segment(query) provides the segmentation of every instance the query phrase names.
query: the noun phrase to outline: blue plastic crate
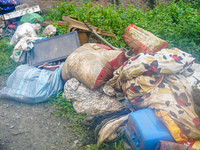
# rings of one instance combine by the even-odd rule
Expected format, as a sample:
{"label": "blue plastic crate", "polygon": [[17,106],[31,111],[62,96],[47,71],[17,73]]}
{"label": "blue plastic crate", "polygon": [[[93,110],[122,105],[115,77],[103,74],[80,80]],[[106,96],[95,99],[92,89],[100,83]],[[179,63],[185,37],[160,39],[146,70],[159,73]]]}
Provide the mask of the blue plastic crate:
{"label": "blue plastic crate", "polygon": [[156,146],[157,146],[159,141],[161,140],[175,142],[174,138],[171,135],[168,129],[167,128],[159,119],[155,114],[153,110],[149,109],[141,109],[143,110],[136,111],[131,113],[128,118],[128,122],[127,127],[125,132],[128,139],[130,143],[132,149],[141,150],[155,150]]}

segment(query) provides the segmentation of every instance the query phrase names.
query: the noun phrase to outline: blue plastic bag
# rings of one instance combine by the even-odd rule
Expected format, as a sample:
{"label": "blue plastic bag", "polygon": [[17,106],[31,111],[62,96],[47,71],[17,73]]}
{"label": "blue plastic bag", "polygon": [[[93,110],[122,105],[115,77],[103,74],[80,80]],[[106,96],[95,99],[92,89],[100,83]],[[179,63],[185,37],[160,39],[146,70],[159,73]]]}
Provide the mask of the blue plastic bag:
{"label": "blue plastic bag", "polygon": [[9,10],[14,8],[14,6],[23,4],[19,1],[17,0],[0,0],[0,10]]}
{"label": "blue plastic bag", "polygon": [[47,100],[51,97],[55,95],[61,90],[62,90],[64,86],[64,82],[62,81],[61,74],[62,67],[64,63],[63,63],[54,71],[52,71],[43,69],[39,69],[36,67],[30,66],[26,64],[27,65],[22,65],[18,66],[14,72],[10,75],[7,81],[7,86],[0,90],[0,99],[8,99],[29,103],[34,103],[43,102]]}

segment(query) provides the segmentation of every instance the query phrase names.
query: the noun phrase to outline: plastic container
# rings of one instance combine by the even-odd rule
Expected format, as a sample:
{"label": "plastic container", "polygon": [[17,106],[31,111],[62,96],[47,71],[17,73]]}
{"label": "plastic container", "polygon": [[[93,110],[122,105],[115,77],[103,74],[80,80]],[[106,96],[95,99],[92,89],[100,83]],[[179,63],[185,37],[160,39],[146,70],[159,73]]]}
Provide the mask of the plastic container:
{"label": "plastic container", "polygon": [[174,138],[171,135],[168,129],[167,128],[159,119],[155,114],[153,110],[149,109],[141,109],[143,110],[136,111],[130,114],[128,118],[128,122],[127,127],[125,133],[130,143],[132,149],[141,150],[155,150],[156,146],[157,146],[159,141],[161,140],[175,142]]}

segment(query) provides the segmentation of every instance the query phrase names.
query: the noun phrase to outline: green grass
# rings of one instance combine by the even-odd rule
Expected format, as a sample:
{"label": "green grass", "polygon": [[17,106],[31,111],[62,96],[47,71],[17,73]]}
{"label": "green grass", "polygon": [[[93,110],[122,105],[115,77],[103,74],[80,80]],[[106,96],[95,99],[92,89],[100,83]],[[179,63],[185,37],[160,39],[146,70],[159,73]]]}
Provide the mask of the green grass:
{"label": "green grass", "polygon": [[73,130],[79,134],[81,134],[81,133],[85,128],[85,126],[81,123],[82,121],[86,116],[85,114],[77,114],[74,109],[72,104],[71,100],[66,99],[62,97],[62,93],[64,92],[59,92],[56,96],[50,99],[50,100],[53,104],[53,107],[56,108],[57,108],[57,110],[54,115],[61,117],[65,117],[68,118],[71,124],[70,126],[74,129]]}
{"label": "green grass", "polygon": [[[157,4],[153,10],[149,10],[143,11],[139,8],[135,8],[132,4],[125,8],[121,6],[111,5],[104,6],[100,5],[93,6],[92,3],[85,3],[78,5],[74,2],[69,4],[65,3],[59,3],[52,7],[52,11],[45,15],[45,19],[52,20],[62,20],[62,16],[70,16],[75,17],[82,21],[82,19],[86,20],[92,25],[100,28],[112,33],[116,34],[116,38],[103,36],[105,39],[113,45],[117,47],[124,47],[129,48],[123,40],[123,36],[125,28],[130,24],[134,24],[146,30],[151,32],[160,38],[165,40],[170,43],[171,47],[176,47],[184,51],[191,53],[195,57],[198,62],[200,61],[199,53],[200,49],[200,29],[199,31],[200,23],[200,16],[199,3],[196,2],[190,3],[188,1],[184,1],[180,0],[178,3],[171,2],[164,4]],[[58,28],[58,34],[62,34],[68,31],[66,26],[65,28],[57,26]]]}
{"label": "green grass", "polygon": [[13,49],[13,46],[9,46],[9,42],[10,42],[8,38],[4,37],[6,38],[0,39],[0,75],[9,74],[13,72],[17,65],[10,57],[12,53]]}

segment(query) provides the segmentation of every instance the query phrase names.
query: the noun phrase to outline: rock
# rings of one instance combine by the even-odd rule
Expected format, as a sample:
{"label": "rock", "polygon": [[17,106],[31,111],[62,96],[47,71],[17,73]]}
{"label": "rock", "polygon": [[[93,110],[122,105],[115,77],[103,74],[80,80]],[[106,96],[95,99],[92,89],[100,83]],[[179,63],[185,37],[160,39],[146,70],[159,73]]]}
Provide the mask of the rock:
{"label": "rock", "polygon": [[75,140],[72,146],[73,148],[77,147],[77,143],[80,141],[76,140]]}

